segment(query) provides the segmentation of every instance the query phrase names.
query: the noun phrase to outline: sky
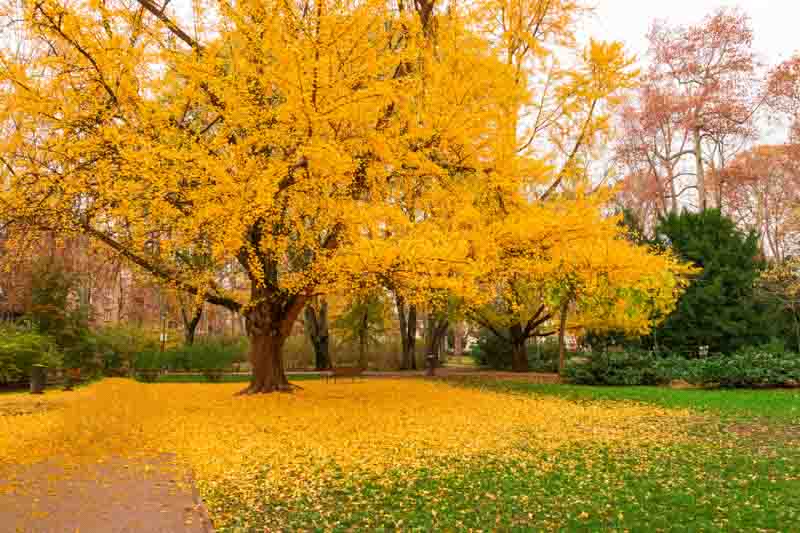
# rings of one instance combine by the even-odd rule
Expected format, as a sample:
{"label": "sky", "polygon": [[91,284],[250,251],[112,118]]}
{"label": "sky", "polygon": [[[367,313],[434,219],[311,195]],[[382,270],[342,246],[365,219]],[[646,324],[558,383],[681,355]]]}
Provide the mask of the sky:
{"label": "sky", "polygon": [[623,41],[631,52],[641,58],[647,51],[646,34],[653,19],[659,18],[668,19],[671,24],[690,24],[700,21],[706,15],[721,7],[739,7],[750,16],[754,35],[754,48],[760,59],[768,64],[776,64],[800,51],[800,1],[795,0],[594,0],[597,7],[596,14],[586,25],[585,31],[595,38]]}

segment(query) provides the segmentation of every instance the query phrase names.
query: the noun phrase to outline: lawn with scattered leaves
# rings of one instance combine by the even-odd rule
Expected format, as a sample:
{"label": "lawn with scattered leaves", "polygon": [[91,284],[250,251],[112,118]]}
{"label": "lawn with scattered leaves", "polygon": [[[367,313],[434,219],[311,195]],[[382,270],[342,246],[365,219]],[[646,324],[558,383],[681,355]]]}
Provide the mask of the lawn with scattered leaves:
{"label": "lawn with scattered leaves", "polygon": [[800,518],[800,454],[790,425],[780,421],[781,432],[765,439],[752,420],[738,425],[686,404],[681,406],[554,396],[550,388],[519,388],[513,393],[469,387],[417,380],[368,380],[355,383],[304,382],[296,393],[243,397],[232,396],[241,384],[146,384],[112,378],[70,393],[50,392],[42,396],[0,395],[0,479],[20,465],[55,457],[66,464],[97,461],[113,456],[173,454],[177,467],[191,469],[219,531],[390,529],[417,530],[515,529],[762,530],[789,531]]}

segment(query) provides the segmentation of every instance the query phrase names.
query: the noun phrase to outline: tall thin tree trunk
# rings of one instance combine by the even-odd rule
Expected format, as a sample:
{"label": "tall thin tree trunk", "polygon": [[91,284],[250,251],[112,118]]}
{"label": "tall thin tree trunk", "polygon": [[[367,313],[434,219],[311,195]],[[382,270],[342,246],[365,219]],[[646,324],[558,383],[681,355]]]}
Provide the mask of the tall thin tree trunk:
{"label": "tall thin tree trunk", "polygon": [[695,160],[699,210],[701,211],[705,211],[707,206],[705,177],[703,160],[702,155],[702,139],[700,129],[696,127],[694,130],[694,150]]}
{"label": "tall thin tree trunk", "polygon": [[446,317],[440,318],[429,315],[426,329],[427,331],[426,356],[430,354],[436,355],[438,359],[439,355],[440,356],[443,339],[447,332],[449,322]]}
{"label": "tall thin tree trunk", "polygon": [[400,366],[402,370],[416,370],[416,351],[417,319],[416,306],[412,304],[407,306],[401,295],[396,295],[396,303],[400,327],[402,353]]}
{"label": "tall thin tree trunk", "polygon": [[464,323],[459,321],[454,325],[453,332],[454,343],[453,350],[454,356],[461,357],[463,353]]}
{"label": "tall thin tree trunk", "polygon": [[563,374],[566,364],[565,336],[567,319],[569,304],[569,299],[561,303],[559,326],[559,340],[558,338],[559,346],[559,374]]}
{"label": "tall thin tree trunk", "polygon": [[410,305],[408,309],[408,321],[406,335],[406,351],[403,356],[408,360],[410,370],[417,370],[417,359],[416,350],[417,330],[418,326],[417,321],[417,310],[415,305]]}
{"label": "tall thin tree trunk", "polygon": [[719,171],[715,172],[718,182],[716,208],[722,212],[724,187],[725,183],[723,178],[724,172],[726,169],[726,161],[724,149],[725,149],[724,141],[720,141],[718,149],[719,151],[719,158],[720,166]]}
{"label": "tall thin tree trunk", "polygon": [[309,304],[305,306],[305,330],[314,350],[315,358],[315,369],[320,370],[325,370],[331,368],[331,361],[329,351],[328,305],[326,300],[321,299],[317,306]]}
{"label": "tall thin tree trunk", "polygon": [[368,363],[367,359],[368,337],[369,317],[368,306],[364,306],[364,309],[359,330],[359,367],[363,369],[367,369]]}
{"label": "tall thin tree trunk", "polygon": [[796,340],[797,344],[798,352],[800,352],[800,321],[798,318],[798,309],[797,311],[796,306],[793,302],[791,305],[791,309],[794,321],[794,327]]}
{"label": "tall thin tree trunk", "polygon": [[190,346],[194,343],[197,327],[201,319],[203,311],[203,305],[201,304],[196,306],[194,312],[190,318],[187,312],[185,303],[181,302],[181,313],[184,326],[185,344]]}
{"label": "tall thin tree trunk", "polygon": [[[669,206],[670,213],[678,214],[678,208],[679,202],[678,202],[676,186],[675,179],[670,177],[669,179],[670,195],[670,208]],[[670,165],[668,171],[669,169],[669,176],[675,176],[674,165]]]}

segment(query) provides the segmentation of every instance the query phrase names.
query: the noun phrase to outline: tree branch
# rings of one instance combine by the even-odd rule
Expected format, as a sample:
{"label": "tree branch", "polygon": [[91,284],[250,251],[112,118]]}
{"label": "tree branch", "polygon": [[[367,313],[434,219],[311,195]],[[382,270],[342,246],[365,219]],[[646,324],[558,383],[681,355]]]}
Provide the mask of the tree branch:
{"label": "tree branch", "polygon": [[205,300],[212,304],[219,305],[237,313],[241,311],[243,305],[232,298],[199,290],[199,288],[179,279],[176,275],[134,253],[123,245],[104,233],[93,228],[87,224],[82,224],[84,231],[92,237],[102,242],[111,248],[120,255],[160,279],[173,284],[179,289],[194,295],[200,295]]}
{"label": "tree branch", "polygon": [[476,310],[470,310],[466,312],[471,316],[471,318],[484,327],[488,329],[498,337],[510,343],[510,338],[504,335],[497,329],[492,325],[490,321],[484,317]]}
{"label": "tree branch", "polygon": [[202,46],[194,39],[184,31],[163,12],[167,5],[166,2],[162,9],[150,0],[137,0],[139,4],[156,17],[163,22],[170,31],[172,33],[186,44],[192,48],[199,52],[202,51]]}

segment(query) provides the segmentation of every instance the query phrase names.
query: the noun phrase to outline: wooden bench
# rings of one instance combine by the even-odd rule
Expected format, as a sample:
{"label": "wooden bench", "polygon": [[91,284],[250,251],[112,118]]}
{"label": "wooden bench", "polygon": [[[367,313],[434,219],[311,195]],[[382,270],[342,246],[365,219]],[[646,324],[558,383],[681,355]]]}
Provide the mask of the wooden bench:
{"label": "wooden bench", "polygon": [[333,378],[334,384],[337,378],[342,377],[351,377],[354,382],[357,377],[363,377],[365,369],[360,367],[337,367],[327,371],[324,375],[326,382]]}

